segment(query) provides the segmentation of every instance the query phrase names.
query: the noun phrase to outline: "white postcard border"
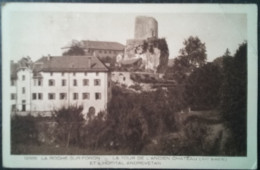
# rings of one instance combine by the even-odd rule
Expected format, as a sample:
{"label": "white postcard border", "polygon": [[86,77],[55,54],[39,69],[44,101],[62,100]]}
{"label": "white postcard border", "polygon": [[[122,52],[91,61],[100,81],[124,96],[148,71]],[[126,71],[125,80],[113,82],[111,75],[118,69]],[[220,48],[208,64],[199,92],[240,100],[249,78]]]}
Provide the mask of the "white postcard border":
{"label": "white postcard border", "polygon": [[[5,167],[22,168],[29,168],[33,167],[44,168],[197,168],[207,168],[220,169],[224,168],[241,169],[255,169],[257,166],[257,70],[258,66],[257,33],[257,6],[252,4],[244,5],[246,4],[224,4],[174,4],[88,4],[61,4],[39,3],[8,3],[3,5],[2,22],[2,71],[2,122],[3,126],[2,130],[3,154],[3,164]],[[10,66],[8,52],[10,43],[8,41],[10,35],[6,34],[8,23],[8,16],[11,12],[16,10],[23,11],[36,11],[40,10],[45,11],[75,11],[90,12],[131,13],[243,13],[247,14],[248,55],[248,110],[247,131],[248,135],[247,142],[247,157],[228,157],[174,156],[144,156],[140,155],[132,156],[121,155],[105,156],[91,155],[87,156],[83,155],[64,156],[60,155],[25,155],[19,156],[10,154],[10,122],[9,105],[10,101],[9,96],[9,85]],[[136,165],[130,162],[139,162],[144,162]],[[158,165],[151,162],[158,162]],[[156,160],[158,159],[166,159],[164,160]],[[100,160],[93,160],[91,158]],[[123,164],[122,166],[119,162]]]}

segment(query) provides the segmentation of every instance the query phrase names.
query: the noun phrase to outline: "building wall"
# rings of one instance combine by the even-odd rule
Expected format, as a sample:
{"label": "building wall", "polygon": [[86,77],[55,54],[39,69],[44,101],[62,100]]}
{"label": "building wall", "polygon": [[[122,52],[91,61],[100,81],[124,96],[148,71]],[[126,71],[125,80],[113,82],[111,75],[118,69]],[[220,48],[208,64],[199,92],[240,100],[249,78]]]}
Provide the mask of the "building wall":
{"label": "building wall", "polygon": [[17,109],[22,111],[24,106],[24,111],[29,111],[31,108],[31,104],[30,106],[31,100],[31,82],[30,84],[32,77],[32,72],[30,69],[26,68],[23,68],[19,70],[17,74],[16,89],[16,95],[17,99],[16,101]]}
{"label": "building wall", "polygon": [[[26,100],[26,111],[51,111],[54,109],[58,109],[63,106],[74,105],[83,105],[84,107],[83,113],[87,113],[90,107],[95,107],[96,114],[100,111],[105,111],[107,107],[107,103],[109,100],[108,94],[110,90],[111,84],[108,88],[109,75],[105,72],[87,72],[85,75],[85,72],[68,73],[54,72],[53,73],[47,72],[41,72],[43,78],[33,79],[33,73],[28,69],[24,71],[20,70],[18,73],[18,79],[16,84],[17,96],[16,105],[17,103],[17,108],[20,112],[22,109],[22,100]],[[60,93],[66,93],[66,99],[60,99]],[[89,99],[83,99],[83,93],[89,93]],[[95,99],[95,93],[101,93],[101,99]],[[100,80],[100,85],[94,85],[94,80],[96,79]],[[55,99],[49,99],[49,93],[55,94]],[[54,85],[49,87],[49,80],[54,80]],[[84,86],[83,82],[84,78],[88,80],[88,85]],[[73,93],[78,93],[78,98],[76,99],[73,98]],[[66,85],[62,87],[62,80],[66,80]],[[37,85],[39,80],[42,80],[41,85]],[[77,86],[74,85],[74,80],[78,81],[77,82]],[[25,93],[23,94],[22,90],[23,86],[25,89]],[[39,99],[39,94],[41,94],[43,98]],[[23,76],[25,76],[25,80],[21,80]],[[36,98],[34,100],[34,96],[32,96],[36,94]]]}
{"label": "building wall", "polygon": [[111,49],[106,50],[100,49],[88,49],[88,52],[98,57],[102,58],[106,57],[110,57],[114,58],[113,57],[115,58],[118,54],[123,53],[124,53],[124,50],[109,50]]}

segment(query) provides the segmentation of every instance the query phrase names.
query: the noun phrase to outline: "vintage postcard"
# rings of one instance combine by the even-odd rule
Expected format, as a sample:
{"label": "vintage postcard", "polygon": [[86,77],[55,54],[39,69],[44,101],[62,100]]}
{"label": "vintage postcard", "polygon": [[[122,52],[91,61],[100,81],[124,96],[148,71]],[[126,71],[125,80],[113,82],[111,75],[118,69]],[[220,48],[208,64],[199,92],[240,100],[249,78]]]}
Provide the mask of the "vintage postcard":
{"label": "vintage postcard", "polygon": [[2,78],[3,167],[18,168],[147,168],[246,169],[257,169],[257,70],[258,66],[257,31],[257,5],[250,4],[124,4],[23,3],[4,3],[2,7]]}

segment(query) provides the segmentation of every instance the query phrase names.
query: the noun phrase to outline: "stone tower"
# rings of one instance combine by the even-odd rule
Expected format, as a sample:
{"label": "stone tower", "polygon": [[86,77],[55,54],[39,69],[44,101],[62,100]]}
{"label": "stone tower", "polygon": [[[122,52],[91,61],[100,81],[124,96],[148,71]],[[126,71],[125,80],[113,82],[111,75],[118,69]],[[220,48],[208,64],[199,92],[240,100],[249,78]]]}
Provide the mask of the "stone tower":
{"label": "stone tower", "polygon": [[137,16],[135,20],[135,39],[143,39],[154,38],[158,38],[158,24],[156,20],[154,18],[150,17],[142,16]]}
{"label": "stone tower", "polygon": [[155,18],[151,17],[143,16],[137,16],[135,20],[135,28],[134,39],[128,39],[126,43],[125,52],[123,57],[118,56],[119,60],[117,60],[117,64],[122,68],[130,71],[133,70],[154,73],[162,73],[166,71],[167,66],[169,54],[167,43],[164,38],[158,38],[158,24]]}

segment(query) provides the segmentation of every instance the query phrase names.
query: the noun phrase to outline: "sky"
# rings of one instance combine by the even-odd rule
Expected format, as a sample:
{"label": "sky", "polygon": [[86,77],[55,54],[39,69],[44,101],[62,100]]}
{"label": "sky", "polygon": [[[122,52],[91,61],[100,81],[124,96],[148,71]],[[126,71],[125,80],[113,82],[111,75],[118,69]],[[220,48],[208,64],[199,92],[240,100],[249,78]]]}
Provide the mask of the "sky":
{"label": "sky", "polygon": [[208,61],[212,61],[217,57],[222,56],[228,47],[232,55],[233,55],[240,44],[247,40],[247,15],[240,13],[163,13],[106,13],[83,12],[41,11],[12,11],[7,19],[5,30],[8,35],[8,41],[4,41],[8,47],[9,54],[12,60],[16,61],[25,56],[30,56],[33,61],[49,54],[53,56],[60,56],[63,52],[61,48],[67,45],[73,40],[88,40],[115,41],[125,45],[127,39],[133,39],[134,35],[135,17],[140,15],[154,17],[158,23],[158,38],[166,38],[168,45],[170,54],[169,58],[173,58],[179,55],[179,49],[183,48],[183,41],[190,36],[198,36],[201,41],[206,44],[207,56]]}

